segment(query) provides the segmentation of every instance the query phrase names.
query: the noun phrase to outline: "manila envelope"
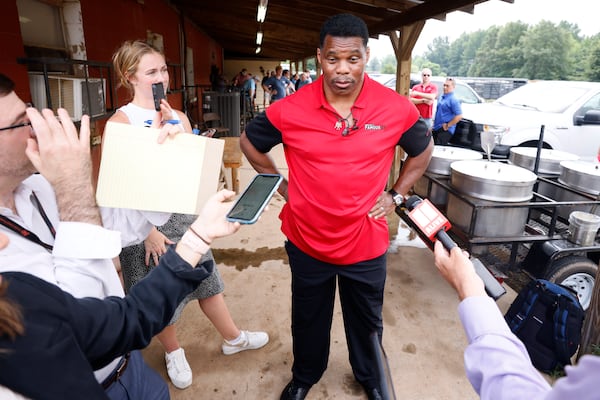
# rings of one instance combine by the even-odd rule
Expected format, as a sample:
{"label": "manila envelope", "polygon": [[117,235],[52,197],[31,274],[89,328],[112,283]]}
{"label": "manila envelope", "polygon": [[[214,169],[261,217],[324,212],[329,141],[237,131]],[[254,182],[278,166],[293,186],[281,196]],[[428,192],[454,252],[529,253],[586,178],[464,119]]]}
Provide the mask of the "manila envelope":
{"label": "manila envelope", "polygon": [[104,134],[102,154],[96,194],[98,206],[197,215],[209,197],[217,192],[221,168],[224,144],[223,140],[188,134],[179,134],[161,144],[156,143],[160,130],[144,127],[139,127],[121,123],[107,122]]}

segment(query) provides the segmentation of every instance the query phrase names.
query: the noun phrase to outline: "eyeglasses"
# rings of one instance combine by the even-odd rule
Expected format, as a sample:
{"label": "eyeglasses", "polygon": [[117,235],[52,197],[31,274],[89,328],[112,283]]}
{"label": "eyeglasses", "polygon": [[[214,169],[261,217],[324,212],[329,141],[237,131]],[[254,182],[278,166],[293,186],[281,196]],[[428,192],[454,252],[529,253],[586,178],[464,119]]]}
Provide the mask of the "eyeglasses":
{"label": "eyeglasses", "polygon": [[[22,122],[24,123],[15,124],[10,126],[0,128],[0,131],[10,130],[19,128],[27,126],[31,127],[32,131],[33,129],[32,125],[30,121],[26,122]],[[34,106],[30,103],[26,103],[26,107],[32,107]]]}
{"label": "eyeglasses", "polygon": [[429,74],[422,74],[422,76],[425,76],[423,77],[428,76],[432,76]]}
{"label": "eyeglasses", "polygon": [[354,119],[354,123],[351,127],[346,123],[344,128],[342,132],[342,136],[347,136],[349,135],[351,131],[354,131],[359,129],[358,124],[358,119]]}
{"label": "eyeglasses", "polygon": [[32,126],[31,122],[26,122],[24,123],[16,124],[11,126],[0,128],[0,131],[15,129],[27,126]]}

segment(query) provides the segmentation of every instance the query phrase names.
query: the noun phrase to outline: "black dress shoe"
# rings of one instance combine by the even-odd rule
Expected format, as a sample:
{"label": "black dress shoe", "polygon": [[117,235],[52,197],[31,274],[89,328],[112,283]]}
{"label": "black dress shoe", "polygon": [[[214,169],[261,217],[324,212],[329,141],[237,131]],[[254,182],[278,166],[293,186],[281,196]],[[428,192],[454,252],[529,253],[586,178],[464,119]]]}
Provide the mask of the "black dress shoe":
{"label": "black dress shoe", "polygon": [[367,395],[369,400],[383,400],[381,393],[378,388],[372,388],[367,390],[366,389]]}
{"label": "black dress shoe", "polygon": [[304,400],[307,394],[311,387],[301,387],[292,379],[286,386],[282,392],[279,400]]}

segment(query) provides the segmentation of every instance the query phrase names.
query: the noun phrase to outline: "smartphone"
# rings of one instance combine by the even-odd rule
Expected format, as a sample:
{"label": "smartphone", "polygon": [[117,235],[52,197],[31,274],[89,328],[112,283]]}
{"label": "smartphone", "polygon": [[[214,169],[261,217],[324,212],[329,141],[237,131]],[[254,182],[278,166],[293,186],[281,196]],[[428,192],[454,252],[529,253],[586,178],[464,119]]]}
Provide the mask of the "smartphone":
{"label": "smartphone", "polygon": [[164,89],[162,82],[158,82],[160,83],[156,83],[152,84],[152,89],[154,101],[155,111],[160,111],[161,110],[160,106],[161,102],[162,101],[160,100],[165,98],[165,94]]}
{"label": "smartphone", "polygon": [[276,174],[257,174],[235,203],[226,216],[227,220],[231,222],[239,222],[242,224],[252,224],[257,221],[262,211],[267,205],[283,179],[282,175]]}

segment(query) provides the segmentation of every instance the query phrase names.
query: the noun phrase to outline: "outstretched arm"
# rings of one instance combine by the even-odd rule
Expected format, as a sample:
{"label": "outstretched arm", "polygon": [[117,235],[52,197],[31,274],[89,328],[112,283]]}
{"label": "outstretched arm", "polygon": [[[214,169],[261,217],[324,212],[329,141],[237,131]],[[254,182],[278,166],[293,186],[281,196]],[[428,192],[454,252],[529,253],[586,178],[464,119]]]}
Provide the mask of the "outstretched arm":
{"label": "outstretched arm", "polygon": [[100,367],[114,358],[131,350],[145,347],[154,335],[161,331],[170,320],[175,309],[187,294],[194,290],[200,282],[208,276],[216,266],[212,260],[198,265],[202,255],[206,253],[214,239],[235,233],[240,227],[239,223],[228,222],[225,217],[235,193],[231,191],[223,190],[211,197],[196,220],[184,234],[181,240],[175,247],[171,247],[159,261],[158,267],[153,269],[142,281],[132,287],[125,298],[112,297],[102,300],[89,298],[78,300],[68,297],[72,318],[69,322],[80,340],[79,344],[95,368]]}
{"label": "outstretched arm", "polygon": [[533,367],[524,344],[511,332],[495,302],[486,295],[483,282],[477,274],[467,254],[457,247],[453,248],[449,253],[438,240],[434,247],[435,263],[442,275],[456,291],[460,300],[459,313],[469,344],[464,355],[466,374],[473,387],[482,399],[496,400],[543,399],[550,390],[550,386],[537,370]]}

